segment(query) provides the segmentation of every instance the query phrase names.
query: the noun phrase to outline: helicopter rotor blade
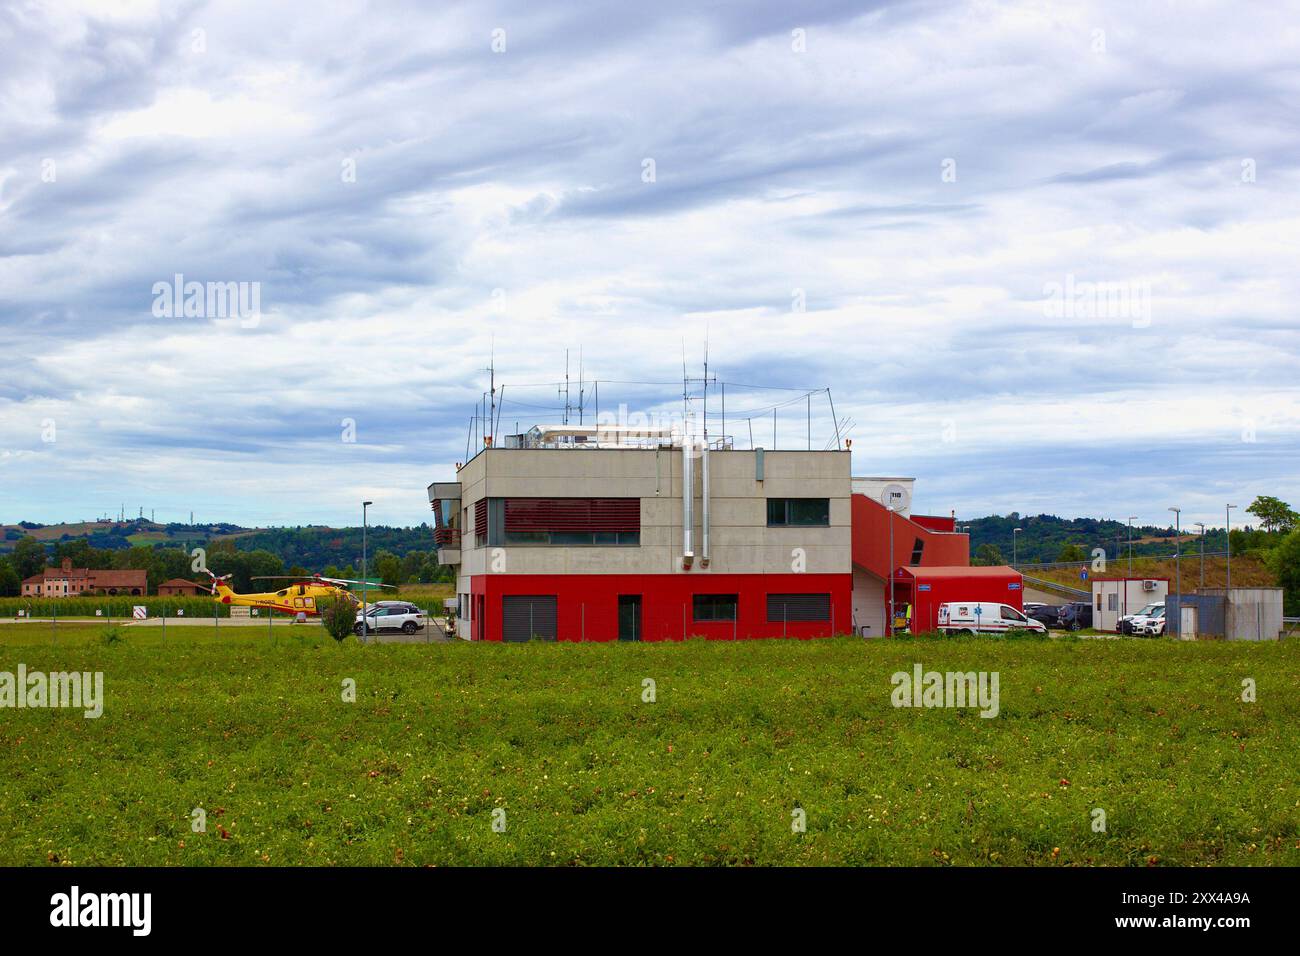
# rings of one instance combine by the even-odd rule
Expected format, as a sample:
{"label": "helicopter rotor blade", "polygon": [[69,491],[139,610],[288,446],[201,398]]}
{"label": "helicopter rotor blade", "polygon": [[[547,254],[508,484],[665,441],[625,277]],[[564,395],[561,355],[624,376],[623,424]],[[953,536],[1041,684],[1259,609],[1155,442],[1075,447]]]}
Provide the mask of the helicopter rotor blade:
{"label": "helicopter rotor blade", "polygon": [[321,577],[319,581],[335,584],[341,584],[364,585],[374,588],[383,588],[396,589],[395,586],[372,582],[348,579],[331,578]]}

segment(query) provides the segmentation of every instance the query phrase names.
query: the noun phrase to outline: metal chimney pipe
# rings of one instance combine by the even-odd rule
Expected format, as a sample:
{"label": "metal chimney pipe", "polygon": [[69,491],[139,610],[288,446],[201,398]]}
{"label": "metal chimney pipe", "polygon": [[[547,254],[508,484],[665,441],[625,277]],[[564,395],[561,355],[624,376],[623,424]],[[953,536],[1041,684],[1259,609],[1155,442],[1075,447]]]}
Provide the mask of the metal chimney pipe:
{"label": "metal chimney pipe", "polygon": [[710,563],[710,460],[707,439],[701,447],[702,510],[701,508],[702,528],[701,553],[701,566],[707,568]]}
{"label": "metal chimney pipe", "polygon": [[694,561],[693,538],[694,511],[693,506],[693,484],[694,480],[691,436],[688,431],[684,431],[681,439],[682,455],[682,505],[683,527],[683,566],[688,569]]}

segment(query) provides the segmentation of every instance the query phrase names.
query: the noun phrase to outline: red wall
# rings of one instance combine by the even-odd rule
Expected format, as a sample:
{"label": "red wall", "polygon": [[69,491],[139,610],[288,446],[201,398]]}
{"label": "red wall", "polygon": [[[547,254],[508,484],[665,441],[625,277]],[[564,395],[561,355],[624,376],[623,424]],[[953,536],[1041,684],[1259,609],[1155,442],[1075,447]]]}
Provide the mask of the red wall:
{"label": "red wall", "polygon": [[[913,585],[906,595],[899,594],[896,581],[896,599],[900,605],[908,599],[913,605],[913,634],[933,630],[937,625],[938,608],[940,604],[963,601],[998,602],[1023,611],[1023,585],[1019,573],[1013,573],[1003,576],[946,577],[926,579],[923,574],[913,582],[908,580]],[[918,586],[929,585],[930,591],[921,591]],[[1007,586],[1012,583],[1022,585],[1013,590]]]}
{"label": "red wall", "polygon": [[[505,595],[557,595],[557,632],[560,640],[610,641],[618,638],[618,595],[642,594],[642,640],[650,641],[683,639],[683,607],[685,611],[685,635],[719,639],[786,636],[805,638],[851,633],[851,574],[680,574],[643,575],[479,575],[471,577],[471,593],[486,597],[486,626],[483,635],[486,640],[502,641],[501,598]],[[832,609],[832,622],[796,622],[785,625],[767,622],[766,598],[769,593],[830,593]],[[693,594],[738,594],[738,621],[732,622],[695,622],[691,619]],[[473,633],[480,633],[477,621]]]}
{"label": "red wall", "polygon": [[[886,581],[896,568],[910,564],[915,539],[922,538],[925,542],[921,566],[969,566],[969,536],[965,534],[940,534],[900,515],[892,515],[878,502],[862,494],[853,494],[851,510],[852,532],[852,562]],[[893,535],[894,544],[892,561],[889,554],[889,524],[891,517],[894,524]]]}
{"label": "red wall", "polygon": [[931,531],[953,533],[956,529],[956,522],[954,517],[948,516],[934,516],[912,513],[909,520]]}

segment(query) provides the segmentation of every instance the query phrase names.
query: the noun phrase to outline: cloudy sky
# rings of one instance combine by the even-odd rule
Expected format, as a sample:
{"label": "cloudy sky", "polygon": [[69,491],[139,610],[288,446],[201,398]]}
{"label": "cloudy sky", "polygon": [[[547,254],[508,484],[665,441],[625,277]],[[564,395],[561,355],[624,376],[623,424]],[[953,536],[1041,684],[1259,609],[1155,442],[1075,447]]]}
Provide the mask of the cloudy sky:
{"label": "cloudy sky", "polygon": [[[918,510],[969,517],[1013,511],[1168,520],[1167,505],[1182,505],[1184,521],[1221,522],[1223,503],[1269,493],[1300,501],[1300,18],[1294,4],[1116,3],[528,3],[405,4],[217,3],[54,5],[10,0],[0,17],[0,520],[79,520],[119,511],[252,524],[359,523],[359,501],[373,498],[372,521],[412,525],[429,518],[425,485],[453,477],[492,357],[504,391],[503,432],[554,419],[567,348],[599,388],[600,410],[679,411],[683,356],[698,377],[707,338],[711,373],[727,385],[728,432],[769,446],[775,404],[781,444],[807,443],[806,389],[828,387],[853,440],[855,474],[916,475]],[[171,314],[176,276],[184,283],[241,283],[251,309]],[[833,434],[829,405],[818,395],[811,407],[814,446]]]}

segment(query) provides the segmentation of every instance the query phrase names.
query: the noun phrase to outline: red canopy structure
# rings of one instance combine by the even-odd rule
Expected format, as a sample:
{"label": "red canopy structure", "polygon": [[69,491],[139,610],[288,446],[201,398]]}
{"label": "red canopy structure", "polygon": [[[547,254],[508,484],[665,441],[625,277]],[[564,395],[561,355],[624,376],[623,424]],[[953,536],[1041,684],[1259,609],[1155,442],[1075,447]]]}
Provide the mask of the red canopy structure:
{"label": "red canopy structure", "polygon": [[1023,611],[1023,582],[1021,573],[1008,566],[966,567],[962,566],[914,567],[903,566],[894,571],[894,588],[896,605],[900,608],[909,602],[912,606],[912,633],[919,633],[932,630],[936,627],[939,604],[949,602],[998,602]]}

